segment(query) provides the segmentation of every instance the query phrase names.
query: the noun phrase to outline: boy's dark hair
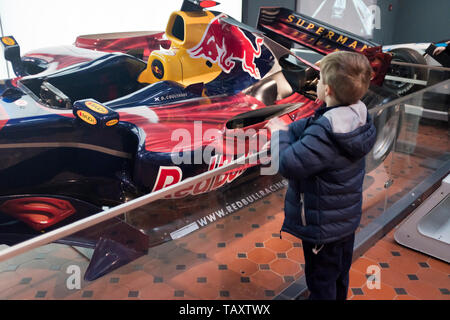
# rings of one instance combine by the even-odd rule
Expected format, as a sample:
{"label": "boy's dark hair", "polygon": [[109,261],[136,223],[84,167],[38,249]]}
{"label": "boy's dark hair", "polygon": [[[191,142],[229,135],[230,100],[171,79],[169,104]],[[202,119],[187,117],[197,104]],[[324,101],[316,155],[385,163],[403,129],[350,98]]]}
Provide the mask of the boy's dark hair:
{"label": "boy's dark hair", "polygon": [[321,60],[320,65],[322,82],[330,86],[333,90],[336,100],[342,104],[354,104],[363,97],[369,88],[372,72],[371,66],[368,60],[363,54],[354,52],[342,51],[338,51],[329,54]]}

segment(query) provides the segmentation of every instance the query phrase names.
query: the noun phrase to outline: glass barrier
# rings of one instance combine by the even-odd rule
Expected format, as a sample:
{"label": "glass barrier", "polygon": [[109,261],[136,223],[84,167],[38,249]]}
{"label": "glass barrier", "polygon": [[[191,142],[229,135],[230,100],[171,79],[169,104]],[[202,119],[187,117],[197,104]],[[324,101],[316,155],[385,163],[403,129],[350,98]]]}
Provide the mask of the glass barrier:
{"label": "glass barrier", "polygon": [[[388,121],[383,124],[383,128],[388,128],[386,136],[390,133],[396,136],[394,143],[390,144],[390,151],[382,163],[372,171],[367,172],[364,183],[363,204],[363,213],[360,228],[365,227],[420,183],[427,177],[438,169],[449,159],[449,116],[450,94],[450,80],[445,80],[421,90],[400,98],[376,109],[374,112],[389,112],[399,108],[400,112],[398,127],[394,128]],[[441,72],[439,78],[448,78],[448,71]],[[379,132],[384,129],[377,128]]]}
{"label": "glass barrier", "polygon": [[[402,102],[403,107],[400,130],[394,147],[390,155],[390,164],[389,168],[392,180],[391,186],[387,190],[386,209],[433,173],[450,160],[449,130],[450,116],[449,110],[450,102],[450,80],[447,80],[405,97]],[[440,76],[448,78],[449,73],[445,72]]]}
{"label": "glass barrier", "polygon": [[[53,250],[58,251],[49,263],[60,265],[60,274],[41,281],[53,281],[58,289],[51,296],[56,299],[81,299],[86,291],[91,292],[93,298],[102,298],[108,292],[118,299],[128,298],[131,292],[141,299],[274,299],[303,276],[304,261],[301,240],[284,233],[280,236],[280,230],[284,217],[283,210],[287,181],[279,175],[261,176],[258,166],[238,171],[231,171],[198,183],[165,198],[130,210],[119,216],[78,232],[48,246],[48,250],[40,248],[0,264],[0,291],[8,293],[0,298],[15,299],[22,293],[1,277],[36,259],[35,255]],[[450,79],[379,106],[370,111],[377,119],[378,141],[367,160],[367,172],[363,188],[363,212],[359,232],[444,162],[449,160],[449,132],[448,109],[450,102]],[[80,267],[83,278],[79,288],[74,291],[67,287],[68,275],[65,271],[70,266]],[[447,112],[447,121],[435,119],[430,111],[444,108]],[[81,248],[76,242],[85,244],[91,242],[90,248]],[[77,248],[77,253],[67,253],[68,248]],[[26,277],[26,270],[21,270],[21,276]]]}

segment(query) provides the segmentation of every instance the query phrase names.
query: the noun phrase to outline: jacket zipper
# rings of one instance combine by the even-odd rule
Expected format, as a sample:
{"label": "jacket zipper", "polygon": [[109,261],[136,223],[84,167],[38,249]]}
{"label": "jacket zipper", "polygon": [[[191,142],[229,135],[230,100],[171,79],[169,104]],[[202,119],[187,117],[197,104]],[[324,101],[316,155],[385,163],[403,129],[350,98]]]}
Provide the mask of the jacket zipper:
{"label": "jacket zipper", "polygon": [[305,208],[304,197],[304,193],[302,193],[300,194],[301,202],[301,206],[302,204],[301,211],[301,217],[303,226],[306,226]]}

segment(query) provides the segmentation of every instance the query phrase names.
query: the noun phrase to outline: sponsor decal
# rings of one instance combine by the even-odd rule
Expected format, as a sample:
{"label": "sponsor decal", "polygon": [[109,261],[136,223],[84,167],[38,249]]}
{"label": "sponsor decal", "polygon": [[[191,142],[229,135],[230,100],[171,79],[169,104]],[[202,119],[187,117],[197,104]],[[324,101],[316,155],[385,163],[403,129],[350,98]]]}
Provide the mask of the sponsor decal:
{"label": "sponsor decal", "polygon": [[[246,171],[246,167],[245,169],[236,170],[202,181],[185,189],[180,190],[171,195],[165,197],[170,199],[183,198],[190,195],[196,195],[208,192],[219,188],[228,183],[232,182]],[[160,166],[155,184],[152,192],[159,190],[177,183],[182,180],[182,170],[176,166]],[[232,161],[232,159],[223,159],[222,155],[216,155],[211,158],[207,172],[215,169],[223,166],[223,165]]]}
{"label": "sponsor decal", "polygon": [[184,236],[219,220],[254,203],[275,192],[284,188],[288,186],[288,181],[284,179],[276,183],[272,184],[231,203],[226,203],[224,207],[218,209],[208,214],[185,226],[175,231],[170,234],[172,239],[176,239],[180,238]]}
{"label": "sponsor decal", "polygon": [[116,125],[119,121],[118,119],[114,119],[109,121],[106,123],[106,126],[112,126]]}
{"label": "sponsor decal", "polygon": [[78,110],[77,113],[77,114],[79,118],[87,123],[92,125],[96,125],[97,123],[97,121],[94,116],[87,112],[82,110]]}
{"label": "sponsor decal", "polygon": [[256,47],[254,47],[252,42],[241,29],[236,26],[229,24],[222,20],[228,16],[224,14],[220,14],[211,21],[202,37],[201,42],[187,51],[192,58],[203,58],[211,62],[219,65],[224,72],[229,73],[235,68],[235,61],[241,61],[242,69],[256,79],[261,79],[259,70],[256,65],[254,59],[261,57],[261,47],[263,44],[263,38],[255,36]]}
{"label": "sponsor decal", "polygon": [[[315,24],[309,21],[296,16],[293,14],[291,14],[283,21],[302,30],[306,31],[315,36],[320,36],[322,39],[334,42],[338,44],[354,50],[362,52],[368,47],[367,45],[358,41],[354,39],[334,31],[326,29],[326,28]],[[312,38],[313,42],[317,39]],[[319,41],[321,43],[316,43],[319,45],[323,43]]]}
{"label": "sponsor decal", "polygon": [[2,37],[2,41],[5,45],[10,46],[15,45],[16,43],[14,39],[10,37]]}
{"label": "sponsor decal", "polygon": [[19,198],[5,201],[4,203],[0,205],[0,211],[24,222],[35,230],[40,231],[57,223],[76,212],[75,209],[69,201],[63,199],[46,197],[26,197],[24,198]]}
{"label": "sponsor decal", "polygon": [[160,166],[158,174],[155,183],[154,187],[152,191],[153,192],[164,188],[179,182],[182,178],[182,171],[179,167],[175,166]]}
{"label": "sponsor decal", "polygon": [[90,101],[85,102],[85,104],[88,108],[95,112],[102,114],[107,114],[108,112],[108,110],[103,106],[98,103]]}
{"label": "sponsor decal", "polygon": [[157,60],[153,60],[151,67],[153,74],[156,78],[161,80],[163,78],[164,74],[164,68],[161,62],[162,61]]}
{"label": "sponsor decal", "polygon": [[18,99],[20,100],[16,100],[14,103],[18,106],[23,107],[29,104],[28,103],[28,102],[22,99]]}

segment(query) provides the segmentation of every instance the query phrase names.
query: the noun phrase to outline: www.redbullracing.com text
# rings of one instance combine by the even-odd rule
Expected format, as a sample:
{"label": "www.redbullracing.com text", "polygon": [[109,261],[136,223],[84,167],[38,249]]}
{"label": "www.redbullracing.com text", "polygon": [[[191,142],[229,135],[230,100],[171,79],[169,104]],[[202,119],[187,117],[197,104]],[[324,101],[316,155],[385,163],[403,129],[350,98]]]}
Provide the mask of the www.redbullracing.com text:
{"label": "www.redbullracing.com text", "polygon": [[270,305],[266,304],[225,304],[214,306],[196,306],[187,304],[184,306],[179,307],[178,314],[182,316],[203,316],[209,318],[214,318],[215,316],[238,315],[270,315]]}

